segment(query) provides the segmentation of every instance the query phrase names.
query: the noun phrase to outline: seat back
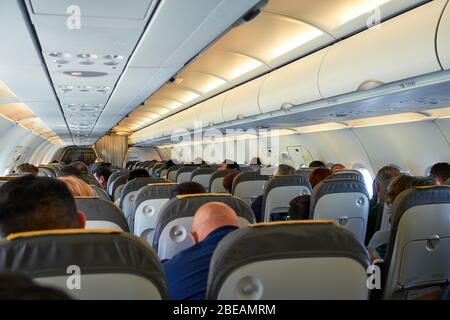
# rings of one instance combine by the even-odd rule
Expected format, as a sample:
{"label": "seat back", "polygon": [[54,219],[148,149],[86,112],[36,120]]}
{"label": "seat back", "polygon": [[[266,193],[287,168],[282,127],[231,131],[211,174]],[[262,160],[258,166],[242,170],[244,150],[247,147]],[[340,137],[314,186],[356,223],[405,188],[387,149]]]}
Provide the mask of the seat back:
{"label": "seat back", "polygon": [[19,175],[10,175],[8,176],[1,176],[0,179],[0,187],[9,181],[13,179],[18,178],[21,176]]}
{"label": "seat back", "polygon": [[386,258],[387,281],[384,287],[384,299],[448,299],[450,273],[450,187],[437,187],[426,187],[410,188],[397,196],[392,206],[392,228]]}
{"label": "seat back", "polygon": [[224,177],[230,173],[237,172],[236,170],[230,170],[226,169],[228,170],[219,170],[212,173],[209,182],[209,187],[208,189],[210,193],[227,193],[226,189],[224,188],[223,183]]}
{"label": "seat back", "polygon": [[43,166],[39,166],[38,169],[39,171],[37,175],[40,176],[47,177],[56,178],[57,176],[56,172],[51,167]]}
{"label": "seat back", "polygon": [[136,195],[140,188],[151,183],[163,183],[167,180],[151,177],[143,177],[141,178],[136,178],[126,183],[122,190],[119,205],[127,219],[132,213],[133,208],[135,199],[136,199]]}
{"label": "seat back", "polygon": [[260,172],[248,171],[250,172],[244,172],[237,175],[233,182],[232,194],[240,198],[246,202],[250,205],[253,200],[259,196],[263,194],[265,185],[271,176],[267,175],[261,175]]}
{"label": "seat back", "polygon": [[107,192],[102,188],[96,185],[90,185],[93,189],[96,195],[100,198],[107,201],[111,201],[111,198]]}
{"label": "seat back", "polygon": [[176,182],[176,176],[179,169],[183,167],[183,165],[172,165],[168,170],[166,175],[167,175],[166,179],[172,182]]}
{"label": "seat back", "polygon": [[275,213],[287,213],[289,209],[289,204],[291,200],[300,195],[311,195],[311,188],[309,182],[302,177],[303,176],[281,176],[269,178],[264,190],[263,199],[264,221],[271,221],[271,215]]}
{"label": "seat back", "polygon": [[42,285],[56,287],[76,299],[147,299],[158,300],[167,298],[167,291],[163,269],[154,251],[143,241],[133,236],[113,230],[91,230],[70,229],[66,230],[55,230],[36,232],[29,232],[9,235],[8,240],[0,240],[0,271],[26,274]]}
{"label": "seat back", "polygon": [[115,196],[117,195],[117,192],[116,192],[119,187],[119,186],[124,185],[127,183],[128,177],[128,173],[121,175],[118,177],[113,181],[112,181],[108,192],[113,199],[114,200],[115,200],[119,197]]}
{"label": "seat back", "polygon": [[209,190],[209,182],[211,175],[218,169],[211,167],[207,167],[209,168],[198,168],[191,173],[189,180],[193,182],[196,182],[202,185],[205,189],[205,190]]}
{"label": "seat back", "polygon": [[128,171],[121,170],[119,171],[113,172],[109,178],[107,184],[106,189],[109,195],[113,197],[114,193],[112,189],[112,186],[113,182],[121,176],[128,175]]}
{"label": "seat back", "polygon": [[352,231],[359,240],[364,243],[367,225],[369,206],[369,196],[364,182],[356,180],[339,179],[333,180],[324,180],[315,187],[312,193],[310,209],[312,218],[316,220],[336,220],[340,225],[345,227]]}
{"label": "seat back", "polygon": [[301,168],[296,171],[297,174],[303,177],[307,180],[309,181],[309,178],[310,174],[317,168]]}
{"label": "seat back", "polygon": [[251,208],[242,200],[231,195],[223,194],[197,194],[193,195],[181,195],[168,201],[161,210],[160,216],[155,231],[153,245],[156,250],[161,260],[169,259],[181,251],[193,245],[189,236],[192,226],[193,218],[198,208],[207,203],[216,201],[224,203],[233,208],[237,215],[242,226],[250,223],[254,223],[255,219]]}
{"label": "seat back", "polygon": [[190,179],[192,172],[199,168],[198,167],[193,165],[191,166],[185,166],[181,168],[178,170],[175,178],[175,182],[179,184],[191,181]]}
{"label": "seat back", "polygon": [[364,178],[362,174],[358,171],[354,170],[341,170],[325,178],[325,180],[334,180],[338,179],[349,180],[355,180],[360,181],[364,183]]}
{"label": "seat back", "polygon": [[133,213],[128,218],[128,224],[132,233],[143,238],[152,245],[153,242],[153,237],[157,222],[159,218],[162,207],[169,201],[172,191],[176,188],[177,184],[173,183],[164,183],[162,184],[150,184],[143,187],[138,191],[134,205]]}
{"label": "seat back", "polygon": [[234,231],[220,242],[212,257],[207,288],[207,299],[220,300],[271,300],[330,299],[339,300],[348,299],[355,300],[368,298],[367,277],[366,271],[370,263],[366,249],[349,231],[330,222],[297,221],[291,222],[265,223],[244,227]]}
{"label": "seat back", "polygon": [[77,206],[77,209],[83,212],[86,216],[86,229],[112,229],[116,228],[122,231],[128,232],[129,228],[126,220],[123,214],[120,209],[115,206],[112,202],[104,200],[99,198],[93,197],[75,197],[75,201]]}

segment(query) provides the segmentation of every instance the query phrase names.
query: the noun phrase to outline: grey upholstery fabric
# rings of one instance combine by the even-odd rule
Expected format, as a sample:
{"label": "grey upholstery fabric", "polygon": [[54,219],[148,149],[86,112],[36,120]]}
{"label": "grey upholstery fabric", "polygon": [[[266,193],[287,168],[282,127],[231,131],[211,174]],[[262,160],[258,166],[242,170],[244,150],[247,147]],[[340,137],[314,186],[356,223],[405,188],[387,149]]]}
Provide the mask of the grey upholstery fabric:
{"label": "grey upholstery fabric", "polygon": [[237,175],[233,182],[232,193],[234,194],[237,185],[243,182],[250,181],[257,181],[262,180],[260,181],[265,181],[269,180],[270,176],[266,175],[261,175],[260,171],[251,171],[247,172],[243,172]]}
{"label": "grey upholstery fabric", "polygon": [[297,174],[302,176],[306,179],[308,180],[310,175],[316,168],[301,168],[296,171]]}
{"label": "grey upholstery fabric", "polygon": [[[163,298],[167,298],[167,288],[165,282],[165,276],[160,262],[153,250],[143,241],[138,238],[125,233],[102,233],[81,230],[76,234],[47,234],[16,238],[12,240],[0,240],[0,271],[23,273],[33,278],[57,276],[67,276],[67,268],[71,265],[77,265],[83,274],[98,274],[117,273],[138,275],[152,282],[159,290]],[[114,288],[114,283],[111,283],[111,290],[120,290],[120,288]],[[95,284],[84,283],[84,287],[90,285],[95,286]]]}
{"label": "grey upholstery fabric", "polygon": [[355,180],[359,181],[364,182],[364,178],[362,174],[361,173],[357,171],[349,172],[348,171],[344,172],[338,171],[338,172],[327,177],[323,180],[334,180],[338,179],[347,180]]}
{"label": "grey upholstery fabric", "polygon": [[107,201],[111,201],[111,197],[109,195],[104,189],[100,187],[95,185],[91,185],[91,186],[94,190],[97,196],[98,197],[102,199]]}
{"label": "grey upholstery fabric", "polygon": [[368,192],[364,182],[356,180],[342,179],[333,179],[331,180],[324,180],[315,187],[311,197],[311,201],[310,210],[311,214],[313,213],[316,205],[319,199],[323,196],[328,194],[339,193],[344,193],[357,192],[365,194],[369,200]]}
{"label": "grey upholstery fabric", "polygon": [[208,190],[212,193],[211,186],[212,185],[214,180],[218,178],[222,178],[229,174],[235,172],[239,172],[236,170],[226,169],[228,170],[220,170],[216,171],[211,174],[209,182],[209,186]]}
{"label": "grey upholstery fabric", "polygon": [[114,201],[116,199],[115,197],[117,188],[121,185],[122,185],[126,184],[128,177],[128,173],[121,175],[115,179],[112,183],[110,187],[110,196],[114,197]]}
{"label": "grey upholstery fabric", "polygon": [[121,210],[115,206],[112,202],[97,198],[75,197],[75,201],[78,209],[84,213],[85,213],[87,221],[109,221],[119,226],[123,231],[128,232],[129,230],[127,222]]}
{"label": "grey upholstery fabric", "polygon": [[[184,166],[182,165],[172,165],[167,171],[166,176],[167,174],[167,179],[173,182],[177,182],[175,180],[176,175],[176,171],[182,167]],[[170,179],[169,176],[170,178],[173,174],[173,180]]]}
{"label": "grey upholstery fabric", "polygon": [[360,263],[365,269],[369,266],[370,262],[366,249],[353,235],[350,231],[330,223],[291,223],[272,223],[244,227],[232,232],[221,241],[215,251],[211,261],[207,291],[207,299],[217,299],[220,288],[225,279],[236,269],[244,265],[261,261],[295,258],[336,257],[347,257]]}
{"label": "grey upholstery fabric", "polygon": [[205,168],[198,168],[191,173],[190,181],[194,181],[197,179],[194,177],[201,178],[198,176],[204,176],[203,180],[206,181],[202,184],[206,190],[209,190],[209,182],[211,175],[218,169],[211,167],[207,167]]}
{"label": "grey upholstery fabric", "polygon": [[186,217],[193,217],[198,208],[204,204],[210,202],[221,202],[226,204],[233,208],[237,215],[245,219],[251,223],[255,223],[255,217],[250,207],[242,200],[231,195],[221,194],[197,194],[199,195],[179,196],[172,199],[162,208],[159,221],[155,231],[153,246],[154,248],[158,248],[160,235],[166,225],[170,222],[176,219]]}
{"label": "grey upholstery fabric", "polygon": [[172,191],[177,187],[177,184],[169,183],[164,183],[166,184],[148,185],[141,188],[137,194],[134,204],[132,213],[127,219],[128,224],[130,227],[130,231],[134,233],[134,222],[136,211],[140,204],[146,200],[157,199],[169,199]]}
{"label": "grey upholstery fabric", "polygon": [[108,180],[106,189],[110,195],[113,195],[113,192],[110,192],[111,185],[115,180],[121,176],[129,174],[128,173],[128,171],[122,170],[121,171],[117,171],[112,173]]}
{"label": "grey upholstery fabric", "polygon": [[124,207],[123,206],[123,202],[126,195],[130,192],[136,191],[143,187],[144,186],[151,183],[163,183],[167,181],[167,180],[151,177],[144,177],[140,178],[136,178],[126,183],[123,189],[122,188],[120,203],[120,208]]}
{"label": "grey upholstery fabric", "polygon": [[[194,171],[199,168],[197,167],[199,166],[191,165],[186,165],[188,166],[184,166],[178,170],[176,176],[175,175],[175,180],[174,182],[180,183],[178,180],[180,175],[183,173],[189,173]],[[186,181],[181,181],[181,182],[185,182]]]}

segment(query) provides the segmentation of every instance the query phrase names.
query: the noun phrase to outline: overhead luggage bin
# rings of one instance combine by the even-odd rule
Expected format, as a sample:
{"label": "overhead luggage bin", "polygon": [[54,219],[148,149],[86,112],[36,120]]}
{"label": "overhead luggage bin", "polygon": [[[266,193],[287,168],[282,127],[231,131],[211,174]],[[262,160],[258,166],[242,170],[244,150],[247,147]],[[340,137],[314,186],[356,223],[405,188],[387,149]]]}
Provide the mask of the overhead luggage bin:
{"label": "overhead luggage bin", "polygon": [[439,59],[441,64],[444,69],[450,69],[450,40],[449,42],[450,36],[450,6],[448,3],[447,5],[441,19],[439,26],[437,37],[437,48]]}
{"label": "overhead luggage bin", "polygon": [[441,70],[436,54],[435,43],[436,27],[447,1],[443,0],[437,0],[426,4],[368,30],[347,39],[332,46],[324,60],[319,76],[319,89],[325,99],[326,98],[353,92],[375,85],[379,85],[426,74]]}
{"label": "overhead luggage bin", "polygon": [[203,127],[212,126],[224,122],[223,113],[222,115],[222,110],[227,93],[224,93],[203,102],[199,105],[200,110],[199,111],[199,121],[201,121]]}

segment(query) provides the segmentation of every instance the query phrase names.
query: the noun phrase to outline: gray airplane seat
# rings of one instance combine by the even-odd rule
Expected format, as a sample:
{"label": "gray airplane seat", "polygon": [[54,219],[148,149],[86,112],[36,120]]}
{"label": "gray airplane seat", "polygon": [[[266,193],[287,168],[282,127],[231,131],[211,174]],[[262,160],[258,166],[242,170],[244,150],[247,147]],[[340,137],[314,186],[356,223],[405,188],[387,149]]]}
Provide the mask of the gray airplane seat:
{"label": "gray airplane seat", "polygon": [[123,188],[121,194],[120,199],[119,206],[122,210],[127,220],[128,220],[129,216],[133,214],[134,202],[136,198],[136,195],[141,188],[149,184],[154,183],[163,183],[168,182],[167,180],[158,178],[150,177],[140,177],[127,182]]}
{"label": "gray airplane seat", "polygon": [[334,180],[339,179],[346,180],[355,180],[360,181],[364,183],[364,178],[362,174],[358,171],[356,170],[340,170],[335,173],[325,178],[325,180]]}
{"label": "gray airplane seat", "polygon": [[126,220],[121,210],[111,202],[95,197],[75,197],[77,209],[83,212],[86,216],[86,229],[118,229],[125,232],[129,232],[129,228]]}
{"label": "gray airplane seat", "polygon": [[109,195],[112,196],[114,195],[112,188],[112,186],[113,182],[121,176],[128,175],[128,171],[121,170],[119,171],[113,172],[110,176],[107,183],[106,189]]}
{"label": "gray airplane seat", "polygon": [[167,290],[163,268],[152,248],[139,238],[114,230],[64,229],[66,230],[50,230],[12,234],[6,239],[0,241],[0,272],[24,273],[41,285],[54,287],[63,291],[75,299],[92,300],[121,300],[125,299],[140,300],[159,300],[167,298]]}
{"label": "gray airplane seat", "polygon": [[247,226],[234,231],[225,237],[219,244],[215,251],[211,261],[206,298],[212,300],[303,300],[363,300],[368,299],[367,272],[370,261],[365,247],[346,229],[336,225],[331,221],[294,221],[266,223]]}
{"label": "gray airplane seat", "polygon": [[176,176],[178,172],[179,169],[183,167],[184,166],[180,164],[178,165],[174,165],[170,167],[167,171],[166,176],[167,176],[166,179],[172,182],[176,182]]}
{"label": "gray airplane seat", "polygon": [[264,188],[267,182],[271,176],[267,175],[262,175],[259,171],[255,172],[251,171],[252,172],[244,172],[237,175],[233,182],[232,194],[240,198],[245,201],[250,205],[253,200],[264,193]]}
{"label": "gray airplane seat", "polygon": [[179,169],[175,177],[175,182],[179,184],[191,181],[190,179],[192,172],[194,172],[197,168],[198,170],[198,166],[192,165],[188,165],[190,166],[185,166]]}
{"label": "gray airplane seat", "polygon": [[301,168],[297,170],[296,169],[296,173],[301,176],[305,178],[307,180],[309,180],[309,177],[312,172],[318,168]]}
{"label": "gray airplane seat", "polygon": [[311,195],[311,190],[310,183],[301,176],[282,176],[272,177],[267,183],[264,189],[263,199],[264,217],[264,221],[271,221],[273,217],[272,215],[283,213],[287,213],[289,210],[289,202],[296,197],[302,195]]}
{"label": "gray airplane seat", "polygon": [[324,180],[315,187],[312,193],[310,209],[310,217],[315,220],[335,220],[341,225],[352,231],[359,240],[364,243],[367,225],[369,206],[369,196],[364,182],[352,179],[334,179],[332,180]]}
{"label": "gray airplane seat", "polygon": [[207,190],[209,189],[209,181],[211,176],[217,169],[212,167],[202,168],[200,167],[195,170],[191,173],[189,181],[196,182],[200,184]]}
{"label": "gray airplane seat", "polygon": [[48,177],[53,178],[57,178],[57,174],[55,170],[53,168],[45,166],[39,166],[38,168],[39,172],[38,172],[37,176]]}
{"label": "gray airplane seat", "polygon": [[221,202],[226,204],[233,208],[237,215],[242,226],[255,222],[255,218],[251,209],[244,201],[231,195],[225,194],[195,194],[191,195],[180,195],[168,201],[161,210],[160,216],[154,234],[153,247],[156,249],[161,260],[169,259],[181,251],[193,245],[189,236],[192,226],[193,218],[198,208],[209,202]]}
{"label": "gray airplane seat", "polygon": [[393,204],[392,219],[392,228],[386,258],[387,281],[384,287],[384,299],[449,299],[450,263],[450,187],[436,186],[434,187],[421,187],[411,188],[398,195]]}
{"label": "gray airplane seat", "polygon": [[169,201],[172,192],[178,185],[174,183],[164,183],[162,184],[150,184],[142,188],[138,191],[134,205],[133,214],[131,214],[128,220],[128,224],[132,233],[145,239],[151,244],[153,243],[153,236],[162,207]]}
{"label": "gray airplane seat", "polygon": [[128,179],[128,173],[121,175],[118,177],[113,181],[108,189],[108,192],[115,202],[120,196],[120,192],[118,191],[119,187],[123,186],[127,183]]}
{"label": "gray airplane seat", "polygon": [[90,185],[91,187],[94,191],[97,196],[98,197],[102,199],[107,201],[111,201],[111,197],[109,195],[103,188],[96,185]]}
{"label": "gray airplane seat", "polygon": [[238,171],[230,169],[225,169],[227,170],[219,170],[212,173],[210,177],[208,189],[210,193],[227,193],[227,192],[224,187],[223,184],[224,177],[231,173],[235,172],[239,172]]}

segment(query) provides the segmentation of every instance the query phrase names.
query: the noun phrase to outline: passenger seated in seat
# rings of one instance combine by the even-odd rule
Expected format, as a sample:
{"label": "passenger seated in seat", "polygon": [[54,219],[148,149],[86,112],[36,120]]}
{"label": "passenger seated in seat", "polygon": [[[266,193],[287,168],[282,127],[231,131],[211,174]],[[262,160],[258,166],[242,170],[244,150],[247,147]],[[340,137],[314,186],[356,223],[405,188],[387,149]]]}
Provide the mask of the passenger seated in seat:
{"label": "passenger seated in seat", "polygon": [[71,163],[71,165],[80,171],[82,175],[88,175],[88,168],[86,164],[80,161],[74,161],[76,162]]}
{"label": "passenger seated in seat", "polygon": [[291,200],[289,204],[289,210],[288,214],[289,220],[307,220],[309,219],[310,207],[310,196],[308,195],[301,195]]}
{"label": "passenger seated in seat", "polygon": [[[261,195],[256,198],[252,201],[251,207],[254,213],[257,222],[263,222],[263,219],[264,215],[262,206],[263,204],[263,195]],[[295,175],[296,173],[295,169],[291,166],[284,164],[280,164],[277,169],[274,173],[273,176],[286,176]]]}
{"label": "passenger seated in seat", "polygon": [[37,174],[39,171],[39,169],[35,166],[31,164],[27,163],[23,163],[16,168],[15,173],[24,173]]}
{"label": "passenger seated in seat", "polygon": [[169,292],[170,299],[177,300],[204,300],[205,298],[210,262],[215,249],[221,240],[227,235],[239,227],[239,222],[236,214],[232,208],[225,204],[218,202],[209,202],[198,209],[194,217],[191,234],[190,234],[194,245],[176,255],[170,260],[161,261],[165,270]]}
{"label": "passenger seated in seat", "polygon": [[312,189],[321,182],[333,173],[332,172],[330,169],[326,168],[318,168],[311,172],[311,173],[308,178]]}
{"label": "passenger seated in seat", "polygon": [[430,173],[430,177],[432,177],[438,186],[439,185],[445,185],[447,180],[450,179],[450,164],[448,163],[437,163],[432,166]]}
{"label": "passenger seated in seat", "polygon": [[81,179],[83,178],[83,176],[82,172],[78,169],[71,165],[67,165],[60,169],[60,170],[58,174],[58,177],[73,176],[74,176]]}
{"label": "passenger seated in seat", "polygon": [[[387,204],[387,209],[391,209],[394,202],[397,196],[402,192],[412,187],[431,186],[435,185],[435,181],[431,178],[425,177],[417,177],[405,175],[402,174],[392,179],[392,180],[388,187],[385,199],[385,203]],[[376,232],[370,241],[368,245],[369,254],[373,259],[384,258],[386,253],[386,249],[387,249],[390,230],[390,225],[389,230],[385,231],[380,231]],[[393,222],[392,212],[385,213],[387,217],[389,225]]]}
{"label": "passenger seated in seat", "polygon": [[339,163],[335,164],[333,164],[330,169],[331,170],[333,174],[339,171],[340,170],[344,170],[345,168],[345,166]]}
{"label": "passenger seated in seat", "polygon": [[171,197],[169,198],[173,198],[180,195],[195,194],[199,194],[206,193],[206,191],[204,187],[200,184],[196,182],[184,182],[175,187],[173,191],[171,193]]}
{"label": "passenger seated in seat", "polygon": [[223,185],[226,191],[231,194],[232,192],[232,188],[233,182],[235,178],[238,174],[238,172],[232,172],[225,176],[223,180]]}
{"label": "passenger seated in seat", "polygon": [[109,178],[110,177],[112,173],[111,169],[107,166],[99,166],[94,172],[94,176],[99,183],[103,188],[106,188]]}
{"label": "passenger seated in seat", "polygon": [[85,224],[85,215],[77,211],[76,205],[72,195],[67,187],[63,182],[56,179],[45,177],[38,177],[34,175],[29,175],[8,181],[0,187],[0,237],[6,237],[12,233],[31,231],[77,228],[84,228]]}
{"label": "passenger seated in seat", "polygon": [[76,177],[72,176],[68,176],[66,177],[58,177],[58,180],[63,181],[69,189],[73,196],[76,197],[96,197],[96,194],[93,188],[87,184],[87,183],[80,179]]}
{"label": "passenger seated in seat", "polygon": [[326,166],[324,162],[316,160],[317,161],[314,161],[309,164],[309,168],[326,168]]}
{"label": "passenger seated in seat", "polygon": [[128,177],[128,181],[130,181],[136,178],[146,177],[150,177],[150,175],[148,171],[144,169],[136,169],[130,172]]}
{"label": "passenger seated in seat", "polygon": [[222,165],[218,170],[240,170],[240,166],[235,162],[230,160],[225,160]]}

